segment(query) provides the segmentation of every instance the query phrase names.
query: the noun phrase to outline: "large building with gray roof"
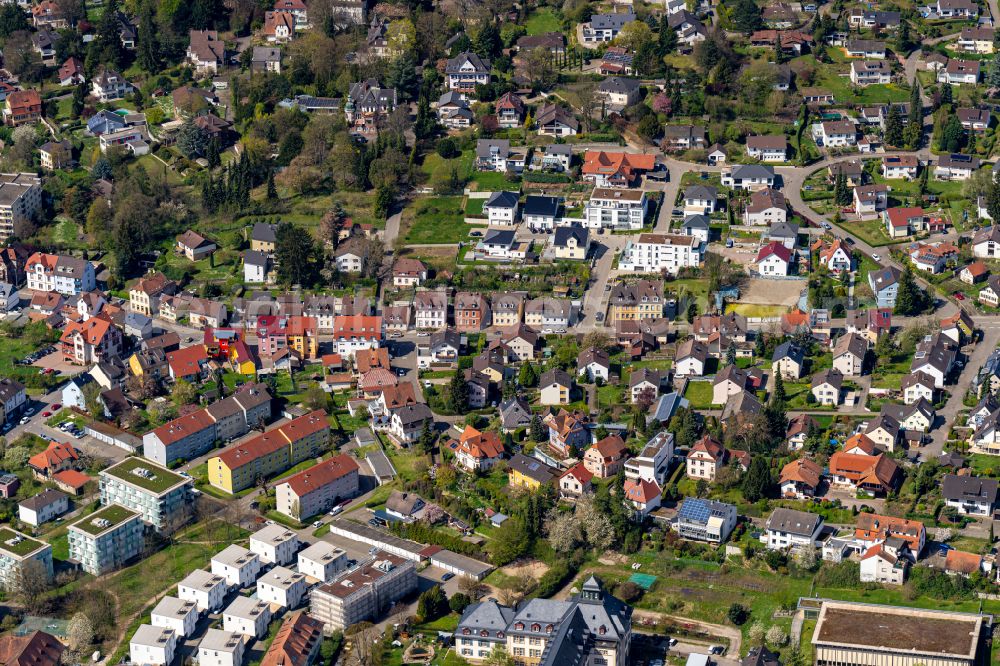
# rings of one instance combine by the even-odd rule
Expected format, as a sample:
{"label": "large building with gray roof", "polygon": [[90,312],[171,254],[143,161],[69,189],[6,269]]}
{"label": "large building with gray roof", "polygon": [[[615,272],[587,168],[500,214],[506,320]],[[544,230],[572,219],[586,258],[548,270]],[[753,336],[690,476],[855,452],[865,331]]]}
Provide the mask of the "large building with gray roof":
{"label": "large building with gray roof", "polygon": [[516,610],[491,602],[475,604],[466,609],[455,631],[455,646],[461,657],[474,664],[483,663],[495,645],[502,645],[519,666],[582,666],[599,663],[611,666],[624,666],[628,661],[632,630],[631,623],[632,607],[605,592],[597,578],[591,577],[582,586],[579,593],[565,601],[550,599],[532,599]]}

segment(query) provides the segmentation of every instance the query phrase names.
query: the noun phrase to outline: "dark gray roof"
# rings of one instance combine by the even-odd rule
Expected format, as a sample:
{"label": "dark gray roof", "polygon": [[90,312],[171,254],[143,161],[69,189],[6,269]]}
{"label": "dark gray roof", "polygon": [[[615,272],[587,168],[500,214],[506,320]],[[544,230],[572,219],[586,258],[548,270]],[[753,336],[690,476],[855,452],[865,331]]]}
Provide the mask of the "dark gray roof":
{"label": "dark gray roof", "polygon": [[778,508],[773,511],[766,523],[767,529],[799,536],[809,536],[813,534],[818,526],[822,521],[822,517],[815,514],[784,508]]}
{"label": "dark gray roof", "polygon": [[514,244],[515,240],[515,231],[511,230],[490,229],[485,234],[482,242],[485,244],[498,244],[510,246]]}
{"label": "dark gray roof", "polygon": [[629,94],[640,89],[640,82],[636,79],[625,78],[613,76],[605,79],[599,86],[600,92],[619,94]]}
{"label": "dark gray roof", "polygon": [[869,279],[874,291],[878,292],[894,285],[900,280],[901,274],[899,270],[893,266],[889,266],[880,270],[869,273]]}
{"label": "dark gray roof", "polygon": [[691,229],[708,230],[710,227],[710,221],[708,217],[703,215],[693,215],[685,217],[681,229]]}
{"label": "dark gray roof", "polygon": [[448,61],[446,67],[446,74],[457,74],[462,73],[462,68],[466,63],[471,64],[476,73],[488,73],[490,69],[490,61],[482,58],[475,53],[469,52],[464,52],[453,58]]}
{"label": "dark gray roof", "polygon": [[798,345],[791,341],[786,341],[777,346],[772,357],[772,361],[777,361],[786,357],[791,359],[800,365],[803,363],[805,356],[804,350]]}
{"label": "dark gray roof", "polygon": [[501,208],[514,208],[518,205],[519,196],[517,193],[505,191],[497,191],[492,194],[483,205],[484,208],[490,207]]}
{"label": "dark gray roof", "polygon": [[576,226],[556,227],[553,239],[553,246],[562,247],[566,246],[570,238],[575,238],[579,245],[586,245],[589,237],[589,230],[585,228]]}
{"label": "dark gray roof", "polygon": [[509,468],[537,481],[544,484],[549,483],[556,479],[559,475],[559,470],[556,469],[535,458],[518,453],[513,456],[508,462]]}
{"label": "dark gray roof", "polygon": [[536,195],[530,195],[526,197],[523,211],[524,215],[549,216],[557,216],[559,205],[559,200],[557,197]]}
{"label": "dark gray roof", "polygon": [[966,501],[987,502],[992,505],[996,503],[998,491],[998,480],[951,474],[946,474],[942,479],[942,496],[949,500]]}

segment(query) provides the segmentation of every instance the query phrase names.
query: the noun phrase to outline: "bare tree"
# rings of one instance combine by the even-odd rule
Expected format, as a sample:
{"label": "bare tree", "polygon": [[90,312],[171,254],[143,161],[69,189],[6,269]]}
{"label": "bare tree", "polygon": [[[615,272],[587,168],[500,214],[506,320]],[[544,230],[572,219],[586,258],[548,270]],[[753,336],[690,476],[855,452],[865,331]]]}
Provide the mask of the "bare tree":
{"label": "bare tree", "polygon": [[48,569],[43,563],[37,560],[31,559],[23,562],[17,570],[12,586],[12,591],[16,596],[29,611],[37,610],[42,596],[50,588],[50,578]]}

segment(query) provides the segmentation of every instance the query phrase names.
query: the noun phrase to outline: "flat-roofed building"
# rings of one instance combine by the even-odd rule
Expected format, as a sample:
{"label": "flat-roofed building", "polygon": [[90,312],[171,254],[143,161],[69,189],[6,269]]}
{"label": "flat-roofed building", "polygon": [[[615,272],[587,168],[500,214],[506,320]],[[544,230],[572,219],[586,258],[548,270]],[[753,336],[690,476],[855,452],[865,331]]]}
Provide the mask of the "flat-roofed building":
{"label": "flat-roofed building", "polygon": [[984,636],[991,633],[992,617],[979,614],[823,600],[812,639],[815,666],[974,666],[978,664]]}
{"label": "flat-roofed building", "polygon": [[174,596],[165,596],[157,605],[151,613],[151,622],[153,626],[171,628],[179,637],[186,637],[192,635],[195,631],[199,615],[199,611],[195,602],[178,598]]}
{"label": "flat-roofed building", "polygon": [[99,472],[99,480],[102,505],[118,504],[139,513],[144,521],[159,532],[171,532],[186,521],[193,502],[193,480],[175,473],[146,459],[130,456],[119,463]]}
{"label": "flat-roofed building", "polygon": [[122,566],[140,554],[144,546],[144,527],[140,514],[116,504],[108,506],[73,523],[68,529],[69,553],[70,559],[77,561],[83,570],[94,575],[101,575]]}
{"label": "flat-roofed building", "polygon": [[0,527],[0,586],[9,588],[15,585],[22,569],[26,566],[32,566],[28,562],[37,561],[45,573],[46,580],[51,580],[53,573],[52,550],[51,545],[27,536],[8,527]]}
{"label": "flat-roofed building", "polygon": [[278,565],[272,569],[258,580],[257,593],[258,598],[269,603],[288,609],[296,608],[305,594],[307,585],[303,574]]}
{"label": "flat-roofed building", "polygon": [[342,571],[348,568],[348,559],[347,554],[343,549],[335,547],[329,542],[320,540],[298,553],[298,571],[306,576],[326,583],[331,580]]}
{"label": "flat-roofed building", "polygon": [[193,601],[197,606],[199,611],[215,611],[222,607],[228,588],[226,580],[222,577],[201,569],[196,569],[188,574],[178,585],[178,597],[184,600]]}
{"label": "flat-roofed building", "polygon": [[230,545],[211,559],[211,570],[213,574],[223,577],[230,587],[245,588],[253,584],[258,577],[261,567],[261,563],[259,554],[237,545]]}
{"label": "flat-roofed building", "polygon": [[197,661],[200,666],[241,666],[247,645],[242,634],[209,628],[198,647],[198,656]]}
{"label": "flat-roofed building", "polygon": [[260,599],[237,595],[223,613],[223,630],[246,636],[250,640],[263,638],[266,634],[268,626],[271,620],[271,612],[269,602]]}
{"label": "flat-roofed building", "polygon": [[262,564],[278,564],[283,565],[291,562],[299,548],[300,543],[296,534],[287,528],[274,524],[265,527],[250,536],[250,550],[259,555]]}
{"label": "flat-roofed building", "polygon": [[144,666],[168,666],[173,662],[177,643],[177,634],[170,628],[146,624],[141,624],[130,640],[130,657],[132,663]]}

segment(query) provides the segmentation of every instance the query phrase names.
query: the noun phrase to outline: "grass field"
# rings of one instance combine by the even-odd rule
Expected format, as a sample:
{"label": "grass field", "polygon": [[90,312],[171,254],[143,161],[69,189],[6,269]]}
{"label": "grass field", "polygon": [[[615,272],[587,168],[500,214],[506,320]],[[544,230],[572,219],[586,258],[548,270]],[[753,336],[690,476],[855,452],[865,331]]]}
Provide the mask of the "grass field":
{"label": "grass field", "polygon": [[434,187],[450,178],[453,167],[461,180],[467,180],[473,172],[474,150],[468,150],[463,152],[461,156],[447,160],[442,158],[436,153],[430,153],[425,157],[420,169],[421,173],[428,179],[428,185]]}
{"label": "grass field", "polygon": [[701,409],[709,409],[713,408],[712,400],[713,396],[713,386],[712,382],[704,381],[690,381],[687,386],[684,397],[690,401],[692,408]]}
{"label": "grass field", "polygon": [[545,7],[532,12],[525,23],[525,28],[528,35],[536,35],[548,32],[554,32],[562,30],[562,22],[555,14],[551,8]]}
{"label": "grass field", "polygon": [[461,197],[446,197],[442,196],[420,200],[413,206],[404,211],[402,224],[406,230],[405,239],[406,244],[451,244],[469,240],[469,231],[476,227],[464,223]]}

